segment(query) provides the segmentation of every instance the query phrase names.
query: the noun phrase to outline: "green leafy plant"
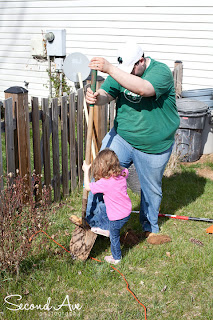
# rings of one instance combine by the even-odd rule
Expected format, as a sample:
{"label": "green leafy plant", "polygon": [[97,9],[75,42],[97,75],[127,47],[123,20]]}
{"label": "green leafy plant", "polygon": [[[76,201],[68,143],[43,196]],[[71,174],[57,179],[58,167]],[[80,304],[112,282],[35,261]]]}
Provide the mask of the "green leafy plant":
{"label": "green leafy plant", "polygon": [[[49,77],[50,80],[52,84],[52,86],[54,93],[54,97],[59,97],[60,95],[60,87],[62,87],[62,94],[65,93],[67,93],[69,95],[72,91],[72,87],[68,85],[68,84],[66,80],[65,76],[62,72],[62,80],[60,80],[60,73],[56,72],[51,72],[48,70],[47,70]],[[47,85],[46,87],[48,87]]]}

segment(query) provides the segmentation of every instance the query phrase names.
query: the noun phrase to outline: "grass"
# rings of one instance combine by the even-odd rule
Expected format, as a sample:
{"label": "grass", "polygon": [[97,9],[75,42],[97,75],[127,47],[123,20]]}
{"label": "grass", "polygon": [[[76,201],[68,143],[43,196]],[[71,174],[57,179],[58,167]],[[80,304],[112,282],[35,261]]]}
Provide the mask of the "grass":
{"label": "grass", "polygon": [[[73,261],[68,253],[52,241],[48,239],[47,244],[37,255],[33,252],[40,239],[46,235],[40,234],[35,237],[31,254],[21,265],[20,276],[16,281],[16,276],[5,272],[1,272],[0,307],[0,319],[9,320],[18,319],[42,319],[127,320],[134,320],[145,319],[143,307],[134,299],[126,289],[126,284],[120,274],[114,270],[106,263],[100,263],[90,259],[85,262]],[[173,320],[185,319],[190,320],[212,320],[213,301],[212,282],[213,270],[212,235],[205,232],[209,223],[159,218],[159,222],[162,233],[169,234],[172,238],[172,242],[158,246],[152,246],[144,240],[134,247],[122,246],[123,258],[122,263],[115,267],[126,277],[130,288],[141,302],[147,307],[147,320],[154,320],[164,319]],[[163,198],[161,206],[162,213],[212,218],[213,196],[213,181],[197,176],[194,168],[181,166],[181,170],[172,175],[163,178]],[[63,246],[69,250],[69,244],[74,227],[68,219],[71,214],[81,215],[82,192],[75,191],[67,200],[60,204],[54,204],[50,216],[50,225],[47,233]],[[105,255],[110,253],[110,244],[108,238],[98,237],[90,255],[103,261]],[[49,296],[51,300],[49,305],[56,307],[64,302],[60,310],[23,310],[11,311],[7,308],[15,308],[22,303],[24,308],[25,303],[44,306],[47,302]],[[131,217],[122,232],[130,228],[141,232],[138,214],[132,213]],[[133,210],[138,210],[140,201],[139,195],[129,192],[133,205]],[[10,295],[19,295],[23,298],[19,301],[14,297],[9,300],[14,306],[4,302],[4,298]],[[204,245],[199,245],[191,241],[192,238],[201,241]],[[75,310],[71,312],[65,304],[69,304],[67,299]]]}

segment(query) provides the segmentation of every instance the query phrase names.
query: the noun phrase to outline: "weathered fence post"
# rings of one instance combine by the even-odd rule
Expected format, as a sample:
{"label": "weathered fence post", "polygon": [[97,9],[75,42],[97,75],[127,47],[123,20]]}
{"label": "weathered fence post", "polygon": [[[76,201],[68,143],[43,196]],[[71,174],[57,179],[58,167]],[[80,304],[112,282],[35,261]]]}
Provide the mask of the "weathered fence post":
{"label": "weathered fence post", "polygon": [[29,118],[28,95],[28,91],[21,87],[11,87],[5,91],[5,98],[10,96],[13,100],[13,117],[16,116],[17,122],[17,134],[18,148],[18,152],[19,172],[20,176],[25,178],[26,186],[26,193],[29,194],[31,187],[31,175],[30,152],[30,145],[29,122]]}
{"label": "weathered fence post", "polygon": [[50,118],[50,114],[49,107],[48,98],[42,98],[42,109],[43,113],[42,120],[43,142],[43,150],[44,170],[44,182],[46,186],[46,187],[50,192],[50,199],[49,199],[51,202],[51,192],[50,188],[51,184],[51,177],[50,158],[50,150],[49,133],[50,129],[49,128]]}
{"label": "weathered fence post", "polygon": [[76,187],[77,183],[76,182],[77,175],[76,164],[76,148],[75,129],[75,116],[76,112],[75,103],[75,95],[76,94],[72,93],[69,98],[69,121],[70,147],[70,162],[71,182],[71,191],[73,191]]}
{"label": "weathered fence post", "polygon": [[16,126],[14,129],[13,136],[14,134],[14,145],[15,163],[15,168],[16,170],[19,169],[18,149],[18,145],[17,128],[17,115],[16,117],[17,112],[18,94],[21,93],[25,93],[28,91],[24,88],[16,86],[15,86],[13,87],[11,87],[4,91],[5,93],[5,99],[12,98],[12,106],[13,104],[12,110],[13,118],[16,124]]}
{"label": "weathered fence post", "polygon": [[67,118],[68,114],[67,109],[67,96],[63,96],[62,98],[61,96],[61,136],[62,156],[62,174],[63,192],[63,196],[65,197],[69,195],[69,183],[68,164],[68,135]]}
{"label": "weathered fence post", "polygon": [[181,61],[175,61],[174,68],[173,76],[174,80],[175,90],[176,94],[176,98],[177,98],[181,97],[182,87],[183,70],[183,65]]}
{"label": "weathered fence post", "polygon": [[83,181],[83,173],[82,169],[83,159],[83,88],[79,88],[77,92],[77,134],[78,155],[78,171],[79,187],[82,185]]}
{"label": "weathered fence post", "polygon": [[[39,176],[41,176],[41,170],[42,172],[41,163],[41,156],[40,139],[39,114],[39,109],[38,98],[34,97],[31,98],[32,114],[32,120],[33,140],[33,148],[34,166],[35,174]],[[36,192],[36,201],[38,201],[41,199],[42,191],[42,185],[41,180],[39,186],[39,187]]]}
{"label": "weathered fence post", "polygon": [[31,174],[30,153],[30,144],[29,123],[29,115],[28,98],[28,94],[27,92],[25,93],[19,94],[18,98],[18,102],[16,106],[17,112],[17,131],[18,141],[19,163],[19,171],[22,178],[26,175],[28,183],[28,185],[31,190]]}
{"label": "weathered fence post", "polygon": [[[6,149],[7,169],[7,174],[12,173],[14,176],[15,174],[15,161],[14,148],[13,121],[13,114],[12,110],[13,106],[12,98],[9,98],[4,101],[5,115],[5,129],[6,145]],[[10,182],[12,182],[12,178],[11,176]]]}
{"label": "weathered fence post", "polygon": [[60,195],[60,168],[59,149],[59,145],[58,126],[58,118],[59,114],[58,109],[58,100],[59,99],[56,98],[52,99],[52,139],[53,167],[53,179],[54,197],[54,201],[59,201],[61,196]]}

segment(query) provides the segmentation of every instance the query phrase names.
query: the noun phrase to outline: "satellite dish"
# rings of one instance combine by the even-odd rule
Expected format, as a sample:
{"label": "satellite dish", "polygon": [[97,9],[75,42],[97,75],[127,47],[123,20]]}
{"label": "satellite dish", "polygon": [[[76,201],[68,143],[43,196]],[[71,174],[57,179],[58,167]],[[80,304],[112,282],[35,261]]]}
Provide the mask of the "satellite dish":
{"label": "satellite dish", "polygon": [[83,54],[79,52],[75,52],[67,56],[64,61],[63,67],[63,71],[67,78],[72,81],[74,82],[78,82],[79,81],[78,77],[78,73],[81,73],[82,81],[84,81],[89,75],[91,70],[90,69],[88,66],[89,64],[89,59]]}

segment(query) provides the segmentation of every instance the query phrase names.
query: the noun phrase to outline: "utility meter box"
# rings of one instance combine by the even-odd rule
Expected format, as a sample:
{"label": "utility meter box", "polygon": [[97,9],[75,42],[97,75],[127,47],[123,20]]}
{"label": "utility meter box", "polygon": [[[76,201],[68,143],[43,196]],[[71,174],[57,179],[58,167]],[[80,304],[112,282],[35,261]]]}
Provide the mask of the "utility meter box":
{"label": "utility meter box", "polygon": [[46,38],[47,55],[50,56],[61,57],[66,56],[66,30],[64,29],[60,29],[62,30],[48,30],[47,29],[45,38]]}
{"label": "utility meter box", "polygon": [[36,57],[45,58],[47,54],[46,55],[45,40],[43,37],[43,35],[39,35],[31,38],[31,53],[33,57]]}

